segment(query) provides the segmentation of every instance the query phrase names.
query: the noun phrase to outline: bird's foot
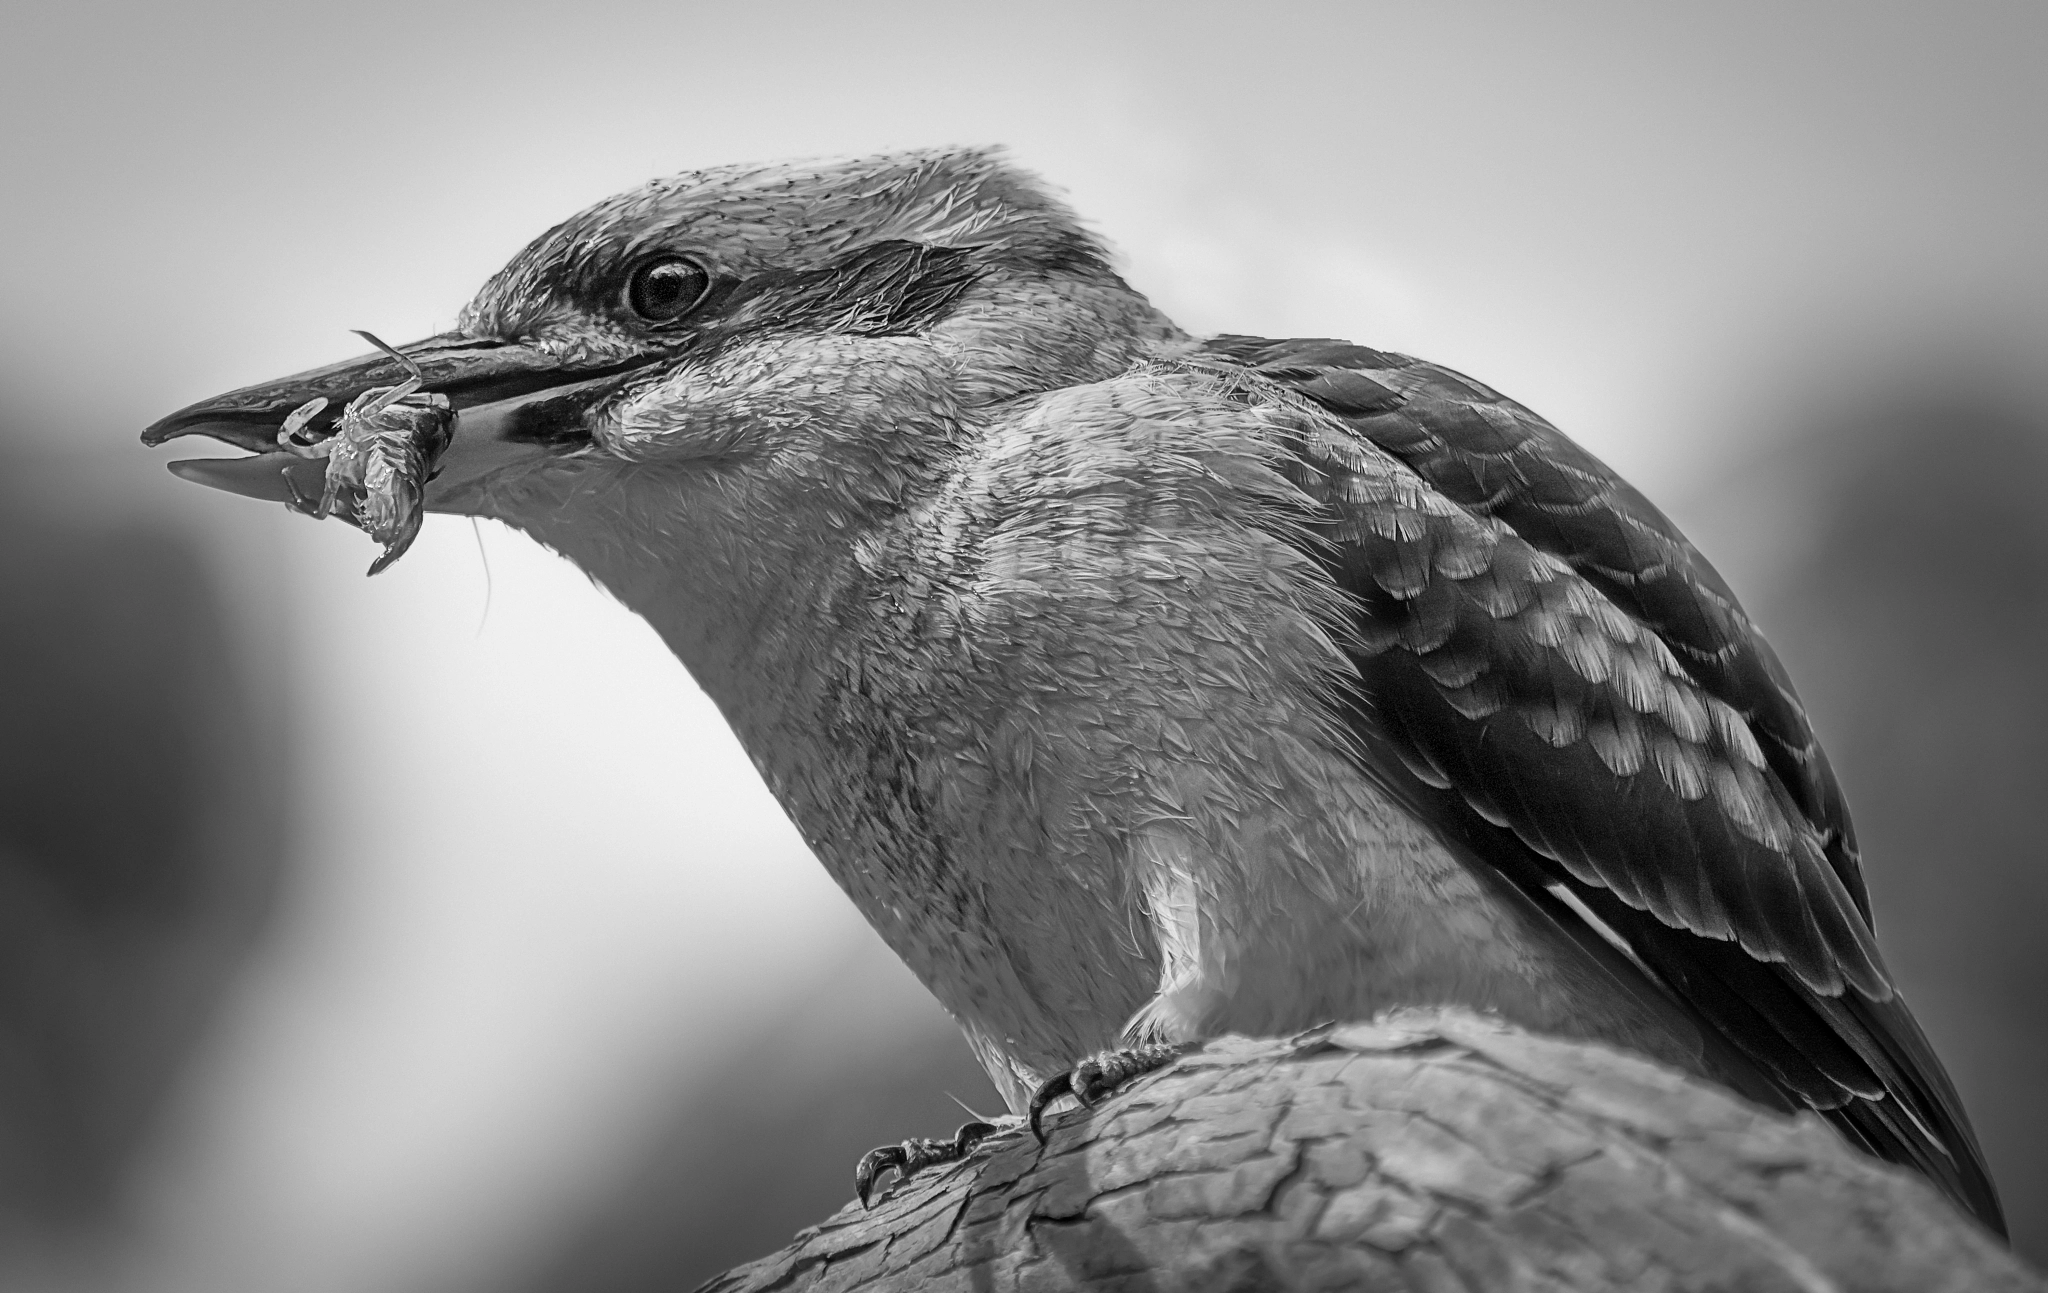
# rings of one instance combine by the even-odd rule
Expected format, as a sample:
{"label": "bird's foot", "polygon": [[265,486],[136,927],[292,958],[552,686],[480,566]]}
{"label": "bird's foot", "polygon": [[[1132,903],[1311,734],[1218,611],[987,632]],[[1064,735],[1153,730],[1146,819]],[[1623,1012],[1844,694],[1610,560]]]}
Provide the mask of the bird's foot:
{"label": "bird's foot", "polygon": [[958,1161],[966,1157],[979,1142],[1001,1130],[996,1124],[976,1120],[962,1125],[951,1140],[916,1138],[871,1150],[860,1159],[855,1172],[856,1194],[864,1209],[868,1207],[878,1177],[892,1169],[897,1172],[899,1181],[926,1167]]}
{"label": "bird's foot", "polygon": [[1130,1079],[1163,1067],[1182,1054],[1185,1048],[1175,1043],[1156,1043],[1135,1047],[1101,1052],[1083,1060],[1072,1069],[1044,1083],[1031,1098],[1026,1120],[1035,1138],[1043,1145],[1047,1137],[1040,1123],[1046,1107],[1059,1097],[1072,1095],[1083,1107],[1091,1107]]}

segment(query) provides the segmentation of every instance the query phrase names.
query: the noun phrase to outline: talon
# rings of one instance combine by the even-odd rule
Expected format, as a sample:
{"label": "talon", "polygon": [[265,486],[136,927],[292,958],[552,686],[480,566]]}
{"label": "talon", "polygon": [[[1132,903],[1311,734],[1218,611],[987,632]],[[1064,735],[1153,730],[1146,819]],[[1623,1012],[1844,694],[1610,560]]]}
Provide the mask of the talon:
{"label": "talon", "polygon": [[1137,1047],[1099,1053],[1081,1060],[1070,1070],[1045,1082],[1033,1096],[1028,1109],[1027,1122],[1035,1138],[1043,1146],[1047,1138],[1041,1124],[1043,1112],[1050,1103],[1064,1095],[1071,1095],[1084,1108],[1092,1107],[1131,1079],[1164,1066],[1179,1056],[1183,1048],[1175,1043],[1156,1043]]}
{"label": "talon", "polygon": [[955,1158],[965,1158],[979,1142],[996,1133],[1000,1128],[988,1122],[976,1120],[963,1124],[956,1132],[952,1146]]}
{"label": "talon", "polygon": [[924,1167],[965,1159],[977,1143],[1000,1130],[995,1124],[977,1120],[962,1125],[950,1141],[918,1138],[871,1150],[858,1162],[855,1173],[856,1194],[864,1210],[870,1206],[870,1198],[880,1175],[891,1169],[897,1171],[899,1182]]}
{"label": "talon", "polygon": [[870,1151],[861,1158],[855,1170],[856,1195],[864,1211],[870,1207],[870,1198],[878,1176],[893,1167],[901,1175],[907,1175],[904,1164],[909,1160],[905,1145],[881,1147]]}
{"label": "talon", "polygon": [[1047,1137],[1041,1123],[1044,1110],[1054,1100],[1064,1095],[1074,1095],[1080,1098],[1073,1086],[1073,1072],[1069,1071],[1056,1076],[1041,1085],[1032,1097],[1028,1108],[1027,1123],[1034,1137],[1041,1146],[1046,1143]]}

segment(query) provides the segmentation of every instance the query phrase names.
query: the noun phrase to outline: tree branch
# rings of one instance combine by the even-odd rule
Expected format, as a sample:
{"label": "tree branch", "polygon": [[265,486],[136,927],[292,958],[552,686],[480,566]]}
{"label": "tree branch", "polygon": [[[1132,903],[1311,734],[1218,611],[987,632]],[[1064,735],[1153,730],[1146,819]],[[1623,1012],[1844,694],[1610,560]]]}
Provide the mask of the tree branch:
{"label": "tree branch", "polygon": [[1998,1241],[1916,1176],[1853,1152],[1813,1115],[1785,1119],[1699,1081],[1615,1050],[1539,1037],[1463,1012],[1425,1011],[1278,1040],[1223,1039],[1056,1125],[1043,1152],[1020,1129],[986,1141],[967,1162],[911,1177],[865,1213],[852,1204],[781,1251],[708,1282],[707,1293],[795,1293],[799,1290],[1178,1289],[1560,1290],[1717,1289],[1925,1293],[2048,1289]]}

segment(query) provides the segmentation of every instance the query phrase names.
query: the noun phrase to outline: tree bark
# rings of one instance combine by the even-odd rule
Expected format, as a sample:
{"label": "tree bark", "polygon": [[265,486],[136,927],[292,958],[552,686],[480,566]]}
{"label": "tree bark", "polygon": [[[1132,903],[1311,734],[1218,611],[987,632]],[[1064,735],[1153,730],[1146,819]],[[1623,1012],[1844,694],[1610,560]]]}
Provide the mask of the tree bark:
{"label": "tree bark", "polygon": [[1222,1039],[1129,1086],[1095,1108],[1057,1119],[1042,1151],[1020,1128],[984,1142],[967,1161],[900,1180],[865,1212],[852,1203],[778,1252],[706,1283],[712,1293],[866,1290],[1161,1290],[1348,1289],[1483,1293],[1499,1290],[1757,1290],[1927,1293],[2048,1289],[1998,1241],[1916,1176],[1853,1152],[1813,1115],[1784,1118],[1695,1079],[1619,1051],[1535,1036],[1464,1012],[1412,1011],[1281,1040]]}

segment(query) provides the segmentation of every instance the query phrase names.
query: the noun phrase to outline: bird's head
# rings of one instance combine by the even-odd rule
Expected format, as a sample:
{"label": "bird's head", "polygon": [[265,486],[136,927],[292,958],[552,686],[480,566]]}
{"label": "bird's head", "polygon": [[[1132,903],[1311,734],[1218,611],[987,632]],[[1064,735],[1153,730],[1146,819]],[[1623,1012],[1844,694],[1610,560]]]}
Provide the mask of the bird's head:
{"label": "bird's head", "polygon": [[[1114,373],[1181,334],[1109,269],[1103,248],[1058,200],[992,150],[924,150],[839,162],[723,167],[661,180],[596,204],[536,239],[483,287],[451,331],[398,349],[457,411],[451,442],[424,497],[427,510],[497,517],[532,532],[628,597],[634,563],[670,570],[737,544],[776,548],[899,505],[938,470],[988,406]],[[172,465],[199,482],[284,501],[286,468],[318,491],[319,462],[275,454],[279,424],[312,398],[327,398],[316,432],[360,392],[402,379],[401,360],[382,353],[234,391],[187,407],[148,428],[146,443],[202,432],[264,456]]]}

